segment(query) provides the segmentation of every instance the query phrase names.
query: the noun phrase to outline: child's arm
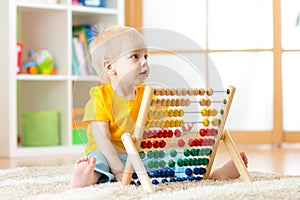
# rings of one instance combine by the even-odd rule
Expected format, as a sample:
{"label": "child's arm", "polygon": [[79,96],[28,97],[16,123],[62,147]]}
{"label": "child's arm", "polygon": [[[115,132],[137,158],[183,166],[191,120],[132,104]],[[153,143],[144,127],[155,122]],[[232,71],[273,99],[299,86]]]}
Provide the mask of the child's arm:
{"label": "child's arm", "polygon": [[90,124],[92,124],[92,130],[95,141],[100,151],[104,156],[106,159],[109,165],[110,169],[114,175],[117,181],[121,181],[122,179],[124,169],[124,165],[123,164],[119,158],[116,150],[111,141],[111,137],[109,129],[109,126],[107,122],[94,121]]}

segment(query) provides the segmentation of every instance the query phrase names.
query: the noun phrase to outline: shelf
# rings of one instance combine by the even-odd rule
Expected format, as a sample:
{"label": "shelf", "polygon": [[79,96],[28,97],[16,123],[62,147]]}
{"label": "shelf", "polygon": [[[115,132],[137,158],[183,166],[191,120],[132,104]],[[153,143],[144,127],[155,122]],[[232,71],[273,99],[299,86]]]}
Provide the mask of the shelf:
{"label": "shelf", "polygon": [[38,3],[34,3],[18,1],[17,0],[16,5],[20,10],[20,11],[25,12],[31,12],[39,9],[48,10],[67,10],[67,6],[66,5],[58,4],[52,4]]}
{"label": "shelf", "polygon": [[81,76],[83,75],[77,76],[73,75],[72,77],[72,81],[86,81],[97,82],[99,79],[97,75]]}
{"label": "shelf", "polygon": [[71,11],[72,9],[73,13],[77,13],[80,14],[80,13],[84,14],[88,13],[89,14],[95,14],[100,15],[98,14],[107,15],[116,15],[118,14],[118,10],[113,8],[94,7],[78,6],[74,6],[73,4]]}
{"label": "shelf", "polygon": [[68,80],[68,76],[60,75],[35,75],[23,74],[19,74],[21,75],[16,75],[16,80],[22,80],[39,81],[66,81]]}
{"label": "shelf", "polygon": [[[75,6],[71,4],[71,0],[59,0],[57,4],[38,3],[39,0],[11,0],[7,3],[8,11],[8,16],[4,25],[8,27],[9,33],[9,42],[4,44],[5,48],[9,50],[6,56],[11,62],[3,62],[7,67],[8,76],[7,77],[8,84],[7,90],[9,94],[7,101],[9,117],[6,122],[9,128],[5,129],[5,133],[0,136],[3,145],[0,149],[0,156],[7,157],[21,157],[51,155],[66,154],[82,154],[84,150],[84,145],[73,145],[73,118],[72,113],[74,108],[83,108],[90,97],[88,90],[98,84],[98,77],[95,75],[77,76],[72,74],[72,27],[78,25],[116,24],[120,25],[124,25],[124,4],[123,0],[109,0],[108,7],[95,7]],[[23,143],[28,145],[23,138],[28,132],[23,122],[27,122],[23,114],[30,112],[36,113],[46,111],[58,111],[60,118],[53,123],[59,123],[60,131],[60,141],[52,144],[59,146],[49,146],[27,147],[20,145]],[[22,42],[23,46],[22,50],[21,63],[35,59],[42,59],[42,55],[38,57],[29,58],[28,53],[30,51],[38,52],[44,50],[48,50],[52,56],[54,65],[56,68],[56,74],[45,75],[41,74],[28,74],[26,69],[22,67],[21,74],[16,74],[16,42]],[[53,126],[49,121],[49,125],[43,119],[43,123],[48,125]],[[44,136],[45,132],[37,131],[42,132],[40,137]],[[30,119],[33,123],[35,119]],[[39,145],[44,144],[40,141]],[[32,128],[32,124],[28,127]]]}

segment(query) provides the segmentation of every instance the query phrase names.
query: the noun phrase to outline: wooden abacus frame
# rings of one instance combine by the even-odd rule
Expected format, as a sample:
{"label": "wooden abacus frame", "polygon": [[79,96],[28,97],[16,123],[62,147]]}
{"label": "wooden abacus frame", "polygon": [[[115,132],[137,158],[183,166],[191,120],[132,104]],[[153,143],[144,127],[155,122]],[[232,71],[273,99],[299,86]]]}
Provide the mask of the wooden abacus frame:
{"label": "wooden abacus frame", "polygon": [[[131,179],[134,168],[137,173],[138,177],[144,190],[148,192],[153,192],[154,190],[147,172],[140,158],[138,151],[142,139],[147,117],[151,103],[154,92],[154,89],[146,85],[145,89],[143,99],[141,104],[139,113],[133,135],[129,133],[124,133],[122,136],[122,141],[128,154],[128,158],[125,167],[122,182],[122,184],[126,185],[130,184]],[[235,87],[231,86],[228,86],[229,94],[227,93],[226,99],[227,101],[222,117],[221,122],[219,126],[219,134],[218,134],[213,147],[211,155],[209,157],[209,162],[206,169],[206,172],[203,178],[206,179],[209,177],[213,163],[219,143],[222,139],[234,163],[244,182],[252,182],[252,180],[243,161],[235,144],[228,130],[224,130],[225,123],[227,118],[235,91]]]}

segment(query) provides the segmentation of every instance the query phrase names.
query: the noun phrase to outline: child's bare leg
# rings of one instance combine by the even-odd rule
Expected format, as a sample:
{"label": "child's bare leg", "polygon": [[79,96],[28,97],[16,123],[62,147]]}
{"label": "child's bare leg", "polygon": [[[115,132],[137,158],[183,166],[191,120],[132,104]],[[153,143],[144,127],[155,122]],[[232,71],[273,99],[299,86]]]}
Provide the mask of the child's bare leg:
{"label": "child's bare leg", "polygon": [[[210,174],[209,179],[222,180],[234,179],[239,177],[240,175],[233,161],[234,160],[230,160],[227,162],[221,167],[217,169]],[[248,159],[244,152],[241,152],[240,155],[246,167],[248,167]]]}
{"label": "child's bare leg", "polygon": [[93,157],[89,157],[85,156],[77,160],[75,164],[73,169],[70,183],[70,187],[72,188],[76,188],[88,186],[96,183],[100,177],[102,175],[99,173],[94,171],[94,168],[96,163],[96,159]]}

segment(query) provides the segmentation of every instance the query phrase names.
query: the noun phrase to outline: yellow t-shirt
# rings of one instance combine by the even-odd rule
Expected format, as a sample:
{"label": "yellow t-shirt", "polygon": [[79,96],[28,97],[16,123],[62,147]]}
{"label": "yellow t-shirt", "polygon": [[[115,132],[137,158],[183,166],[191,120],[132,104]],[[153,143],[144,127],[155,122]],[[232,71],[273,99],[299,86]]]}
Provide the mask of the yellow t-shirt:
{"label": "yellow t-shirt", "polygon": [[[136,88],[136,93],[135,98],[131,99],[125,99],[117,95],[110,84],[90,88],[90,99],[87,103],[85,107],[85,112],[84,116],[83,121],[90,122],[95,120],[98,121],[108,122],[111,135],[111,140],[118,152],[126,152],[121,139],[122,134],[126,132],[133,133],[138,114],[144,91],[145,85],[141,85]],[[85,150],[85,154],[91,151],[99,150],[93,136],[91,125],[89,124],[87,128],[87,132],[88,142]]]}

